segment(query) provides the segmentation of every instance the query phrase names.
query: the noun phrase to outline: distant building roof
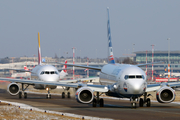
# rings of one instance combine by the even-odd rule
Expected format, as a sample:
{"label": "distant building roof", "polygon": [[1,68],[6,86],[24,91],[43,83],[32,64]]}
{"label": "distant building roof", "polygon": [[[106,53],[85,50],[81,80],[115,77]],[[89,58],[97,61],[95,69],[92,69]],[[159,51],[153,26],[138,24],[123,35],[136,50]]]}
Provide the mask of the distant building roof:
{"label": "distant building roof", "polygon": [[[167,51],[154,51],[154,53],[155,53],[158,54],[156,53],[163,54],[167,54],[169,52]],[[138,52],[133,52],[136,54],[146,54],[146,51],[136,51]],[[170,51],[170,55],[172,53],[176,54],[180,54],[180,51]],[[152,53],[152,51],[147,51],[147,53]]]}

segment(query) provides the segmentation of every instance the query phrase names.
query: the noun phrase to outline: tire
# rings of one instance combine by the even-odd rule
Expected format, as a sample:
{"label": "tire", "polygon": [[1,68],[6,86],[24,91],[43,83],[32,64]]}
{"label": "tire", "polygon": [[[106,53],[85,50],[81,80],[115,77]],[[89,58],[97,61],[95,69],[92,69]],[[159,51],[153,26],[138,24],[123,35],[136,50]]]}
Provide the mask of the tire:
{"label": "tire", "polygon": [[151,105],[151,103],[150,98],[147,98],[147,107],[150,107]]}
{"label": "tire", "polygon": [[135,103],[131,103],[131,107],[134,108],[136,108],[136,103],[134,102]]}
{"label": "tire", "polygon": [[27,94],[28,93],[24,92],[24,98],[27,99]]}
{"label": "tire", "polygon": [[51,99],[51,94],[49,94],[49,99]]}
{"label": "tire", "polygon": [[70,93],[71,92],[68,92],[67,97],[70,98],[71,98]]}
{"label": "tire", "polygon": [[22,97],[22,92],[19,92],[19,99],[23,98]]}
{"label": "tire", "polygon": [[93,99],[92,106],[95,107],[96,107],[97,103],[97,100],[95,99]]}
{"label": "tire", "polygon": [[62,92],[62,98],[65,98],[65,94],[66,93]]}
{"label": "tire", "polygon": [[104,107],[104,100],[101,98],[99,102],[100,106],[100,107]]}
{"label": "tire", "polygon": [[143,107],[143,100],[144,99],[140,98],[139,103],[139,107]]}

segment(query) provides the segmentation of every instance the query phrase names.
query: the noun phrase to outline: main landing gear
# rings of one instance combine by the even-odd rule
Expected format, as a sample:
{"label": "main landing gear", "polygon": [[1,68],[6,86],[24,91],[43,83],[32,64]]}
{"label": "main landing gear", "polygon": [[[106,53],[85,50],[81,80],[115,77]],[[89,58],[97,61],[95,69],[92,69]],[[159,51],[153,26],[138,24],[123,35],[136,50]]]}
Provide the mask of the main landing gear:
{"label": "main landing gear", "polygon": [[96,98],[94,98],[92,102],[92,106],[95,107],[97,106],[98,103],[100,107],[104,107],[104,100],[101,98],[98,97],[100,96],[98,91],[97,93],[96,96],[97,94]]}
{"label": "main landing gear", "polygon": [[24,84],[22,82],[22,89],[21,87],[22,91],[19,92],[19,98],[20,100],[23,96],[26,100],[27,96],[27,94],[28,93],[24,92],[28,87],[30,85],[26,85],[24,89]]}
{"label": "main landing gear", "polygon": [[[62,98],[64,99],[66,97],[65,92],[62,92]],[[67,98],[71,98],[70,93],[69,91],[67,94]]]}
{"label": "main landing gear", "polygon": [[139,103],[139,107],[143,107],[143,106],[146,102],[146,106],[149,107],[151,106],[151,102],[150,98],[146,98],[148,97],[152,94],[148,94],[147,96],[147,92],[145,92],[144,96],[144,100],[143,98],[140,98]]}
{"label": "main landing gear", "polygon": [[[65,90],[63,91],[67,91],[71,88],[69,87],[61,87]],[[65,92],[62,92],[62,98],[63,100],[66,96]],[[70,92],[67,92],[67,98],[71,98]]]}

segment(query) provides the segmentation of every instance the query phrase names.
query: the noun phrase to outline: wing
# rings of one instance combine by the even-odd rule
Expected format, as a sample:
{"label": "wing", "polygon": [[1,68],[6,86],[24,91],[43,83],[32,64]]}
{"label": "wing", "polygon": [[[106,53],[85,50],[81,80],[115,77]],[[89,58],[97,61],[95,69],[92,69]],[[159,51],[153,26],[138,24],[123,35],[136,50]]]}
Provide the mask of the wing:
{"label": "wing", "polygon": [[31,70],[18,69],[3,69],[6,70],[12,70],[22,72],[31,72]]}
{"label": "wing", "polygon": [[180,87],[180,82],[171,82],[169,83],[155,84],[151,84],[147,85],[146,93],[147,92],[156,91],[161,88],[161,87],[166,85],[167,86],[172,88],[179,87]]}
{"label": "wing", "polygon": [[155,64],[159,64],[164,62],[154,62],[152,63],[140,64],[135,65],[139,67],[143,66]]}
{"label": "wing", "polygon": [[86,87],[90,88],[94,91],[101,92],[107,92],[108,90],[106,86],[102,85],[91,85],[80,83],[74,83],[58,82],[46,82],[38,80],[32,80],[18,79],[2,78],[0,78],[0,80],[4,81],[8,81],[12,82],[21,83],[32,85],[37,84],[52,85],[57,86],[62,86],[76,88],[82,87]]}
{"label": "wing", "polygon": [[63,83],[67,83],[78,82],[90,81],[97,80],[99,81],[99,77],[94,77],[90,78],[82,78],[70,80],[60,80],[59,82]]}
{"label": "wing", "polygon": [[60,63],[59,64],[70,66],[72,66],[84,68],[92,69],[101,71],[101,67],[86,66],[74,64],[70,64]]}

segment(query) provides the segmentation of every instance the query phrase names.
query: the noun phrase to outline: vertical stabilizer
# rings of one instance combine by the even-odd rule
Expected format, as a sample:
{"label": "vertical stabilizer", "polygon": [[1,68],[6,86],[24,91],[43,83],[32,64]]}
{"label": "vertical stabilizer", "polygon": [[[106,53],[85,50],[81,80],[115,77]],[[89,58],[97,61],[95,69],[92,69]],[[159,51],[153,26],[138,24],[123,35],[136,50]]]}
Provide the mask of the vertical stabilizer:
{"label": "vertical stabilizer", "polygon": [[107,10],[108,18],[107,25],[108,39],[108,63],[113,64],[115,64],[113,53],[113,50],[112,46],[111,37],[110,24],[109,13],[109,9],[107,6]]}
{"label": "vertical stabilizer", "polygon": [[39,46],[38,51],[38,65],[41,65],[41,59],[42,61],[41,56],[40,41],[40,33],[38,31],[38,42]]}

